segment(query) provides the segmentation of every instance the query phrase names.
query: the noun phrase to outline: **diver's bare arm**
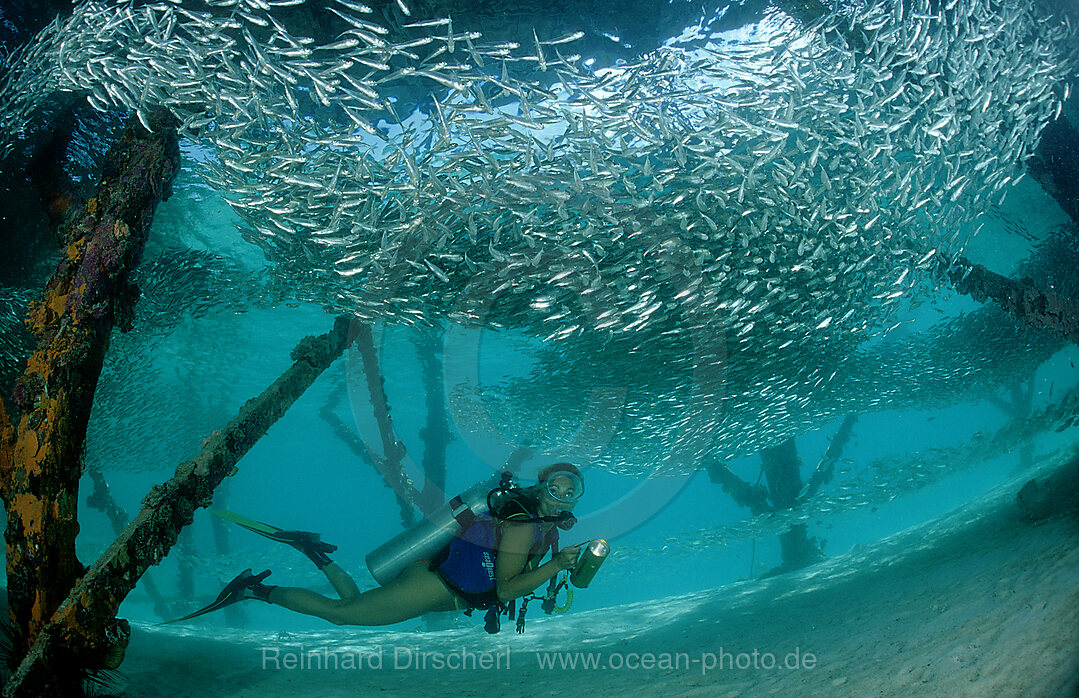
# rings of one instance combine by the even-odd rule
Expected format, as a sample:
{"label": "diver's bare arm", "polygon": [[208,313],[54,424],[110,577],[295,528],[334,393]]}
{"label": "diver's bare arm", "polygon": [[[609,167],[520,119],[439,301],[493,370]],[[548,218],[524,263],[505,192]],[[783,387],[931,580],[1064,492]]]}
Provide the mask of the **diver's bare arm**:
{"label": "diver's bare arm", "polygon": [[534,532],[533,526],[528,524],[510,525],[504,527],[496,561],[496,586],[499,598],[503,602],[523,596],[533,591],[544,582],[550,579],[563,569],[555,560],[551,560],[530,571],[524,571],[527,559],[527,552],[533,540]]}

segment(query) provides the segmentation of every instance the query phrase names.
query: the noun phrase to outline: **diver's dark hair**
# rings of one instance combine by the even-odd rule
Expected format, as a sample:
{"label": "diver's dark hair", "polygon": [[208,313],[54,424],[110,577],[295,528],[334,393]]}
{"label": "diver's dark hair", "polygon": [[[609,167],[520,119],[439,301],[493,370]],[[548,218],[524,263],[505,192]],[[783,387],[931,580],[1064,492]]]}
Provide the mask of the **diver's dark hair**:
{"label": "diver's dark hair", "polygon": [[559,462],[546,467],[537,474],[537,483],[544,483],[550,476],[557,472],[568,472],[575,475],[580,478],[581,474],[578,468],[574,465],[568,462]]}

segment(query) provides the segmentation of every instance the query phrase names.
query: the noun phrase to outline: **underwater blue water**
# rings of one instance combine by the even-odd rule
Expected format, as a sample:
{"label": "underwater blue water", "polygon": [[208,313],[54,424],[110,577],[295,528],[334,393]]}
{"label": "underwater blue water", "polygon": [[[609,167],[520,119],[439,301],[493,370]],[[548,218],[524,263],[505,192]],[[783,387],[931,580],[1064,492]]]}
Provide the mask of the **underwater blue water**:
{"label": "underwater blue water", "polygon": [[[359,362],[352,352],[325,372],[239,464],[238,472],[226,481],[217,506],[284,528],[316,531],[340,548],[333,558],[354,575],[361,588],[373,587],[363,556],[402,530],[396,499],[377,472],[337,437],[318,413],[337,391],[348,390],[335,412],[376,454],[382,451],[362,380],[349,369]],[[697,532],[744,522],[749,516],[700,470],[669,488],[581,464],[588,489],[576,512],[582,524],[562,536],[566,544],[603,536],[615,551],[589,589],[576,591],[573,611],[596,609],[709,589],[759,575],[781,562],[775,535],[747,536],[693,550]],[[150,423],[162,413],[188,409],[212,424],[224,424],[244,402],[270,384],[290,364],[289,353],[301,337],[326,332],[332,318],[316,304],[297,304],[185,318],[171,343],[154,356],[152,380],[172,372],[187,382],[188,404],[146,404]],[[274,570],[269,582],[328,590],[324,578],[296,552],[234,527],[229,529],[229,553],[218,551],[210,513],[202,508],[172,554],[148,574],[179,616],[209,601],[226,581],[246,567]],[[809,535],[826,540],[825,555],[834,555],[880,539],[964,505],[1014,475],[1021,461],[1014,451],[947,476],[892,501],[808,520]],[[881,457],[960,445],[977,432],[997,430],[1011,419],[986,401],[930,410],[887,410],[861,415],[842,457],[851,464],[851,476]],[[261,251],[238,235],[235,216],[216,193],[195,182],[189,164],[201,155],[193,145],[184,144],[185,165],[174,198],[158,209],[149,249],[189,248],[221,254],[252,272],[268,268]],[[395,431],[406,447],[408,474],[417,478],[424,445],[419,435],[426,418],[423,383],[410,329],[386,326],[378,349]],[[490,330],[455,329],[445,348],[446,357],[475,341],[479,351],[461,349],[456,357],[470,365],[454,368],[445,386],[450,393],[463,375],[487,386],[532,370],[540,341]],[[459,429],[450,403],[452,440],[447,451],[447,497],[491,476],[510,449],[493,435]],[[169,477],[176,464],[198,452],[200,437],[195,436],[167,463],[115,463],[110,482],[113,496],[132,515],[151,486]],[[328,623],[249,601],[237,615],[214,614],[192,624],[207,631],[227,625],[290,632],[327,629]],[[1040,368],[1032,381],[1035,411],[1076,384],[1076,348],[1068,347]],[[943,293],[929,304],[905,311],[903,326],[869,344],[894,341],[934,324],[942,314],[957,315],[980,307],[971,299]],[[987,228],[971,256],[1005,273],[1028,251],[1004,230]],[[112,541],[113,533],[103,514],[84,506],[81,511],[80,559],[91,561]],[[806,478],[840,424],[838,420],[796,439]],[[160,621],[142,585],[124,603],[120,615],[141,623]],[[726,463],[741,478],[753,483],[761,472],[759,455],[747,454]],[[213,364],[190,366],[184,342],[200,342],[196,357],[212,346]],[[555,448],[526,462],[523,479],[548,463],[562,459]],[[1039,436],[1034,451],[1043,454],[1068,443],[1066,435]],[[1045,201],[1034,198],[1013,203],[1014,215],[1038,215]],[[184,587],[183,577],[192,579],[192,591]],[[93,489],[87,477],[83,492]]]}
{"label": "underwater blue water", "polygon": [[[317,413],[332,392],[346,382],[344,359],[326,372],[240,463],[238,473],[226,481],[228,509],[282,527],[317,531],[340,548],[334,558],[355,576],[363,589],[375,585],[364,567],[364,555],[401,530],[400,514],[392,492],[377,473],[333,434]],[[681,549],[696,531],[742,521],[748,514],[699,471],[652,516],[640,516],[631,530],[604,531],[604,519],[587,518],[641,486],[640,480],[593,469],[585,469],[587,492],[576,512],[585,524],[562,535],[567,544],[598,536],[607,538],[615,551],[589,589],[576,591],[573,609],[579,611],[704,590],[761,574],[780,562],[775,536],[745,539],[688,553]],[[190,538],[150,575],[166,594],[179,593],[177,581],[182,565],[192,568],[196,598],[177,598],[176,611],[191,610],[211,598],[225,581],[246,567],[273,569],[272,583],[311,587],[330,594],[323,578],[296,552],[234,527],[230,534],[231,554],[216,552],[208,511],[198,510]],[[1014,452],[950,476],[889,503],[810,520],[809,535],[826,539],[825,554],[840,554],[960,507],[1013,475],[1019,464]],[[857,466],[887,455],[956,445],[978,430],[993,431],[1008,421],[993,405],[979,403],[929,411],[885,411],[861,416],[843,456]],[[287,367],[287,354],[298,337],[324,331],[327,317],[317,307],[303,306],[290,310],[254,311],[227,320],[236,325],[230,354],[241,357],[237,374],[245,387],[212,396],[214,409],[229,414]],[[423,447],[418,435],[426,417],[418,362],[407,331],[389,330],[380,355],[395,431],[405,443],[415,477]],[[496,448],[474,435],[456,434],[447,451],[449,497],[497,471]],[[498,333],[484,332],[481,375],[492,380],[530,367],[529,357],[520,351],[520,339],[505,342],[509,351],[501,351]],[[297,631],[326,628],[325,622],[248,602],[243,609],[245,627]],[[1070,347],[1041,369],[1035,379],[1035,408],[1049,402],[1049,388],[1062,391],[1076,380],[1071,365],[1077,352]],[[118,477],[111,483],[115,497],[131,512],[150,485],[168,475],[166,471]],[[338,410],[377,453],[381,448],[363,389],[355,401],[342,404]],[[796,439],[806,477],[837,428],[838,423]],[[83,512],[83,538],[103,545],[111,538],[103,517],[87,507]],[[145,596],[136,589],[121,611],[134,620],[157,622]],[[759,473],[759,457],[747,456],[727,463],[733,471],[752,483]],[[222,613],[193,621],[208,628],[226,623]],[[1066,442],[1063,436],[1038,440],[1040,453]],[[526,463],[526,474],[557,458],[554,454]]]}
{"label": "underwater blue water", "polygon": [[[334,558],[355,576],[362,589],[375,586],[364,565],[365,554],[402,530],[394,495],[377,473],[337,439],[318,414],[332,392],[357,384],[345,371],[359,360],[352,354],[328,369],[242,461],[237,474],[225,482],[228,509],[281,527],[317,531],[340,548]],[[618,525],[614,535],[596,518],[562,536],[567,544],[593,537],[606,537],[615,551],[589,589],[576,591],[573,610],[582,611],[708,589],[759,575],[781,561],[776,537],[746,538],[688,553],[682,550],[696,531],[740,522],[749,516],[701,472],[690,477],[676,494],[663,493],[657,512],[639,516],[621,511],[635,526]],[[227,366],[228,389],[208,391],[196,383],[189,386],[197,407],[221,416],[220,424],[289,366],[288,353],[301,336],[326,332],[330,319],[317,305],[302,305],[191,319],[187,323],[206,328],[199,341],[217,344],[217,365],[202,368],[220,382],[221,366]],[[324,579],[297,552],[233,527],[228,556],[216,551],[209,512],[198,509],[193,526],[171,556],[149,573],[179,616],[209,601],[227,580],[246,567],[273,569],[271,583],[304,586],[331,593]],[[815,518],[809,522],[809,535],[826,540],[824,552],[831,556],[870,543],[963,505],[1008,478],[1019,465],[1013,452],[879,506]],[[884,456],[959,444],[978,430],[993,431],[1008,419],[986,402],[929,411],[886,411],[861,415],[843,455],[857,467]],[[259,250],[239,237],[231,210],[187,173],[181,175],[176,196],[160,208],[149,247],[185,246],[225,254],[253,271],[266,265]],[[412,475],[417,476],[423,445],[418,435],[426,417],[418,359],[408,329],[388,327],[379,351],[394,427],[407,448]],[[507,449],[480,435],[459,433],[450,419],[454,437],[447,450],[448,497],[495,473]],[[528,339],[485,330],[456,330],[456,339],[482,335],[473,370],[484,385],[527,372],[533,364]],[[250,602],[243,605],[240,621],[216,613],[193,622],[208,629],[238,622],[244,627],[293,632],[328,628],[325,622]],[[576,510],[580,517],[618,503],[641,485],[640,480],[586,467],[587,494]],[[114,497],[132,514],[151,485],[168,478],[175,463],[132,464],[141,469],[110,480]],[[1033,382],[1035,410],[1076,383],[1075,348],[1068,348],[1040,369]],[[939,316],[934,307],[952,314],[973,311],[977,302],[947,293],[901,318],[910,321],[894,331],[891,340],[932,324]],[[362,382],[353,400],[344,399],[337,412],[379,454],[382,450]],[[80,556],[91,560],[111,541],[112,533],[104,516],[86,506],[81,513]],[[838,427],[838,422],[796,439],[806,478]],[[987,263],[1008,266],[1011,241],[1002,231],[982,232]],[[160,621],[141,586],[125,602],[120,615],[142,622]],[[760,458],[749,454],[726,464],[750,483],[759,477]],[[526,474],[560,458],[551,452],[526,463]],[[1067,441],[1063,436],[1040,438],[1037,449],[1043,453]],[[183,573],[194,579],[194,597],[183,597],[179,580]],[[154,360],[166,369],[182,357],[163,355]],[[174,462],[193,456],[199,444],[193,440]],[[465,620],[481,632],[479,619]]]}

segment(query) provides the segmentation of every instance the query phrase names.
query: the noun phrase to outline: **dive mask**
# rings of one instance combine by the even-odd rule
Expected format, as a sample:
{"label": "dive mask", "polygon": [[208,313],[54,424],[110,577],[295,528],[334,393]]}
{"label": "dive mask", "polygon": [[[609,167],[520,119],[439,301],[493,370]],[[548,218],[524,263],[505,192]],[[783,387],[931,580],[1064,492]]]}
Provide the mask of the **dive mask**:
{"label": "dive mask", "polygon": [[574,473],[567,471],[557,471],[549,476],[542,484],[546,495],[555,502],[566,504],[574,503],[580,499],[584,492],[584,484],[581,478]]}

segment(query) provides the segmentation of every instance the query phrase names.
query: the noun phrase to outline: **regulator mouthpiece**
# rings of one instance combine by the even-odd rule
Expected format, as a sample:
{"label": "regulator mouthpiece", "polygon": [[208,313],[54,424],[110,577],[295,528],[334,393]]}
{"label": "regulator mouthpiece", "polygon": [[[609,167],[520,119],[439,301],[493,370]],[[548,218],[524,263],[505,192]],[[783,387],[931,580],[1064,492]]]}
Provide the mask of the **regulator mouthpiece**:
{"label": "regulator mouthpiece", "polygon": [[555,525],[562,530],[570,530],[578,520],[576,518],[569,510],[560,510],[555,518]]}

